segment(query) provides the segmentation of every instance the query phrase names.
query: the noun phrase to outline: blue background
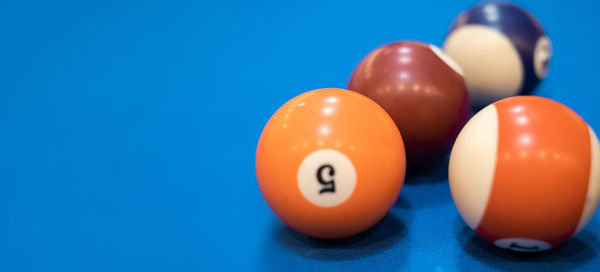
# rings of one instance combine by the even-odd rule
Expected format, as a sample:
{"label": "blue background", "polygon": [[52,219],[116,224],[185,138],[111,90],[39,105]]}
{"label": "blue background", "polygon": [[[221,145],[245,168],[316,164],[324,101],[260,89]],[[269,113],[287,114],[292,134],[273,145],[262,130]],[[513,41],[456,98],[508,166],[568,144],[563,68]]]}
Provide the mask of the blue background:
{"label": "blue background", "polygon": [[[335,1],[317,0],[291,2],[273,1],[56,1],[50,2],[0,1],[0,271],[82,271],[283,270],[397,270],[408,269],[434,271],[470,270],[479,268],[498,269],[594,270],[600,267],[599,247],[600,219],[597,214],[585,230],[560,249],[528,257],[497,250],[479,238],[462,221],[450,198],[445,164],[426,174],[409,176],[397,204],[382,222],[362,235],[339,241],[322,241],[307,238],[284,227],[267,206],[260,193],[254,174],[254,152],[261,130],[272,113],[287,100],[302,92],[323,87],[344,87],[355,65],[372,49],[389,42],[406,39],[418,40],[440,45],[453,17],[476,1]],[[553,42],[554,52],[548,77],[535,94],[553,98],[576,110],[596,131],[600,129],[598,74],[600,31],[597,16],[600,6],[599,1],[518,1],[540,18]]]}

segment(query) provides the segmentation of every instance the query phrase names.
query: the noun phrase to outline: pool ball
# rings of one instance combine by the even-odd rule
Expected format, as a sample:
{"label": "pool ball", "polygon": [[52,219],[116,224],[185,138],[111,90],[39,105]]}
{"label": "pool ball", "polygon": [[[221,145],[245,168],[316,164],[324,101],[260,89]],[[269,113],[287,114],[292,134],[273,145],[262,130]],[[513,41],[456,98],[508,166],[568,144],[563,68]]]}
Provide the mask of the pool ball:
{"label": "pool ball", "polygon": [[453,22],[443,45],[445,52],[457,62],[463,70],[473,104],[479,108],[500,99],[520,94],[530,94],[547,74],[549,61],[552,53],[551,43],[538,20],[531,14],[525,10],[515,5],[502,2],[491,2],[478,5],[460,14]]}
{"label": "pool ball", "polygon": [[402,137],[389,115],[377,104],[363,95],[343,89],[319,89],[304,93],[290,100],[277,110],[265,126],[258,143],[255,160],[257,180],[261,191],[268,205],[283,222],[296,231],[317,238],[339,238],[351,236],[367,229],[382,219],[395,203],[404,181],[406,159]]}
{"label": "pool ball", "polygon": [[461,69],[436,46],[414,41],[403,41],[385,45],[368,54],[358,65],[352,75],[348,84],[348,89],[364,94],[374,100],[388,112],[401,132],[406,147],[408,168],[411,169],[427,167],[448,153],[455,138],[462,127],[468,119],[470,111],[470,101]]}
{"label": "pool ball", "polygon": [[558,246],[582,230],[593,216],[600,199],[600,148],[597,136],[581,117],[567,107],[550,99],[533,96],[516,96],[495,102],[481,110],[467,123],[458,136],[451,152],[449,166],[449,180],[451,192],[458,211],[468,226],[481,236],[499,247],[517,251],[539,251]]}

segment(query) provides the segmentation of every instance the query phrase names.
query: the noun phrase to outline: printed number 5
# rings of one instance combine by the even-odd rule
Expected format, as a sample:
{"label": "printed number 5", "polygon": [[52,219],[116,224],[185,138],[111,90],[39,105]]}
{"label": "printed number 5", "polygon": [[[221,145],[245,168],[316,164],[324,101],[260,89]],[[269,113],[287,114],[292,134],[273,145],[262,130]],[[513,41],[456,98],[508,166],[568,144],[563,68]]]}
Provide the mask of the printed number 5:
{"label": "printed number 5", "polygon": [[[317,171],[316,176],[319,183],[323,185],[323,187],[319,192],[319,194],[330,192],[328,193],[335,193],[335,186],[333,177],[335,173],[334,167],[328,164],[324,165],[320,166]],[[324,173],[326,169],[329,169],[328,174],[330,178],[328,181],[324,179]]]}

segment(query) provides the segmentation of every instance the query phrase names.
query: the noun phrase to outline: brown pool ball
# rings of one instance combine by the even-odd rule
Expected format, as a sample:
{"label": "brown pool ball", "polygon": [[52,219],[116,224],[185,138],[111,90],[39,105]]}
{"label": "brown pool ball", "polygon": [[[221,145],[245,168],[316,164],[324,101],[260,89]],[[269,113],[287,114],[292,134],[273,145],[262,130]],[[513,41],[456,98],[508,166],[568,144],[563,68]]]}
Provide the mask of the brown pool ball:
{"label": "brown pool ball", "polygon": [[468,119],[470,111],[470,101],[462,71],[459,66],[434,45],[411,41],[404,41],[388,44],[377,49],[365,57],[359,64],[352,75],[348,84],[348,89],[364,94],[374,100],[388,112],[401,132],[405,144],[407,155],[407,168],[419,168],[428,166],[443,157],[450,149],[460,130]]}

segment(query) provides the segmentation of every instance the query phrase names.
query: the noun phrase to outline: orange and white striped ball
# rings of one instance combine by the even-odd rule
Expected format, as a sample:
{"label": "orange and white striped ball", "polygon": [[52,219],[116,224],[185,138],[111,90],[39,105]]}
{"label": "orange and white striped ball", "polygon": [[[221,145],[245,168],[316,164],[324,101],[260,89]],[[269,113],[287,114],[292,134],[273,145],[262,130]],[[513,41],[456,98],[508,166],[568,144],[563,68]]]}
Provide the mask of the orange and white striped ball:
{"label": "orange and white striped ball", "polygon": [[451,153],[449,165],[449,180],[451,192],[458,211],[468,226],[481,236],[499,247],[517,251],[535,252],[556,247],[575,235],[585,227],[597,209],[600,198],[600,148],[597,136],[584,120],[576,113],[567,107],[551,99],[533,96],[517,96],[498,101],[481,110],[467,123],[458,136]]}

